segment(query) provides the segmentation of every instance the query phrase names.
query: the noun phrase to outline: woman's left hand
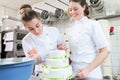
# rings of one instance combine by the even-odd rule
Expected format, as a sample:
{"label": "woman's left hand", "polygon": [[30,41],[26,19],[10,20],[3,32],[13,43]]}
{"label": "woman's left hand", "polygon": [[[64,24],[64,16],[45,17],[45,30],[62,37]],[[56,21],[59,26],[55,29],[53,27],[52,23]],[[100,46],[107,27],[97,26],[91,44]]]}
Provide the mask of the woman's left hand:
{"label": "woman's left hand", "polygon": [[84,68],[80,70],[79,70],[76,75],[76,77],[80,78],[78,79],[82,79],[86,78],[89,73],[89,72],[88,68]]}

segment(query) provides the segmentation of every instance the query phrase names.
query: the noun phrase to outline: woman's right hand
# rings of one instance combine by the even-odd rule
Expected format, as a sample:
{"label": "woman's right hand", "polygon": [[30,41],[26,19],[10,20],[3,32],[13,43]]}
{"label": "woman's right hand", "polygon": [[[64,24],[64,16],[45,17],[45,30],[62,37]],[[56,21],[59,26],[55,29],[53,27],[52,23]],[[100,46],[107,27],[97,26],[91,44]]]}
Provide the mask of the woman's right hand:
{"label": "woman's right hand", "polygon": [[39,64],[40,62],[40,57],[37,53],[36,49],[34,47],[33,49],[28,52],[28,53],[30,56],[31,57],[34,59],[36,59],[36,64]]}
{"label": "woman's right hand", "polygon": [[37,52],[35,48],[33,48],[33,49],[28,52],[28,53],[30,56],[34,54],[37,54]]}

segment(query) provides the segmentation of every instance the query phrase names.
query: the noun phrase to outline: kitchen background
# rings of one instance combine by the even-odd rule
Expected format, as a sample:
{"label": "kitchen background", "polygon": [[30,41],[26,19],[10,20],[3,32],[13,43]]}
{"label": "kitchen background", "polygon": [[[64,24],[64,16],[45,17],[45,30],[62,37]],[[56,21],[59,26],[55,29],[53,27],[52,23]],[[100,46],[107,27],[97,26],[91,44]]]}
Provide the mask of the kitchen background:
{"label": "kitchen background", "polygon": [[[111,33],[110,38],[109,38],[111,42],[110,41],[111,46],[108,46],[111,48],[110,52],[110,56],[108,58],[104,63],[102,67],[103,68],[103,72],[106,77],[106,75],[110,76],[119,77],[120,75],[120,4],[119,0],[97,0],[103,2],[103,4],[99,6],[101,6],[105,7],[101,10],[96,11],[95,8],[91,8],[91,6],[90,6],[90,10],[93,10],[90,15],[91,18],[101,20],[106,20],[110,22],[106,25],[109,25],[109,27],[107,28],[108,32],[110,28],[113,27],[114,27],[114,31]],[[58,8],[62,9],[66,12],[67,12],[67,8],[68,0],[61,0],[63,2],[60,2],[60,0],[24,0],[25,1],[19,0],[0,0],[0,30],[1,32],[5,30],[17,29],[19,25],[20,30],[21,29],[25,29],[19,20],[20,18],[19,11],[18,11],[20,6],[23,4],[31,4],[33,9],[41,13],[44,10],[46,10],[52,13],[54,13],[57,7]],[[53,26],[57,27],[64,36],[66,40],[65,40],[67,45],[67,38],[66,33],[67,35],[66,28],[70,26],[71,19],[65,18],[66,19],[62,19],[56,20],[54,19],[48,23],[49,26]],[[93,0],[91,0],[87,0],[89,5],[90,5],[92,4],[89,2]]]}

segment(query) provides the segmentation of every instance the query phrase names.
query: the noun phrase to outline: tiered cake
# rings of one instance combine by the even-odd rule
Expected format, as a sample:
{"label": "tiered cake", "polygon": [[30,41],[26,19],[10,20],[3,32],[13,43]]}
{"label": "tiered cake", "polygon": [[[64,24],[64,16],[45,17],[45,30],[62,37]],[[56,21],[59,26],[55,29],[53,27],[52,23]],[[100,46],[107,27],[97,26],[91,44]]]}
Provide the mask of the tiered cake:
{"label": "tiered cake", "polygon": [[65,51],[61,50],[54,50],[49,52],[49,56],[46,60],[46,65],[41,66],[41,70],[42,68],[43,70],[42,76],[43,80],[64,80],[68,79],[72,77],[72,68],[69,64],[69,54],[66,54]]}

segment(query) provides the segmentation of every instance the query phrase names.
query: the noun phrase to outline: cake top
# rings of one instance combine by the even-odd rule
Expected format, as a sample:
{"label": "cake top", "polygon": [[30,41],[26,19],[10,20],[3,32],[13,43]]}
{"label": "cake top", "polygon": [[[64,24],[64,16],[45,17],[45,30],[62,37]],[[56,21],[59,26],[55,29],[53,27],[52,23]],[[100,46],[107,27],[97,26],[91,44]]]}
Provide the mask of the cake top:
{"label": "cake top", "polygon": [[57,54],[61,53],[59,54],[65,54],[65,51],[64,50],[60,50],[56,49],[58,50],[50,50],[50,53]]}
{"label": "cake top", "polygon": [[63,50],[51,50],[49,53],[49,58],[65,58],[67,55],[65,51]]}

